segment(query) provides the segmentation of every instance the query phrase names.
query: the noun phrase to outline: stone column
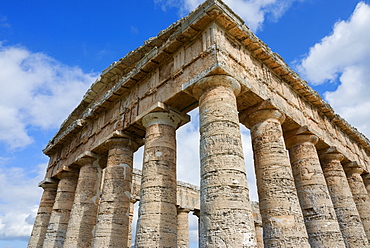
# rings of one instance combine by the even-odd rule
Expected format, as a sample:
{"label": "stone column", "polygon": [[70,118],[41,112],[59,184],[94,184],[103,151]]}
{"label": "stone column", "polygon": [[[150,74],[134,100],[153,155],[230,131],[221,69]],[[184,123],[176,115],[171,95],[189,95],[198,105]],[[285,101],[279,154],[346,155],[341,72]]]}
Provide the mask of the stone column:
{"label": "stone column", "polygon": [[364,183],[369,196],[370,198],[370,174],[368,173],[364,173],[366,174],[362,174],[363,181]]}
{"label": "stone column", "polygon": [[130,202],[131,198],[131,190],[133,163],[133,154],[140,146],[141,140],[128,134],[124,135],[126,136],[111,138],[104,144],[108,149],[107,167],[104,170],[104,175],[102,188],[102,192],[93,242],[92,247],[98,248],[105,247],[126,247],[128,243]]}
{"label": "stone column", "polygon": [[188,215],[190,211],[189,209],[182,208],[178,208],[177,211],[177,248],[188,248],[189,246],[189,239],[188,220]]}
{"label": "stone column", "polygon": [[328,189],[322,170],[315,145],[318,140],[317,136],[311,134],[304,126],[298,130],[286,135],[286,145],[289,151],[291,165],[299,200],[300,202],[311,247],[325,247],[329,248],[336,247],[345,247],[345,246]]}
{"label": "stone column", "polygon": [[365,171],[355,162],[349,162],[351,163],[346,163],[344,167],[346,172],[347,178],[353,197],[355,203],[363,225],[365,232],[369,241],[370,237],[370,199],[361,175]]}
{"label": "stone column", "polygon": [[323,171],[334,207],[339,225],[346,245],[346,247],[368,247],[368,243],[362,223],[358,212],[344,171],[341,162],[343,160],[344,156],[337,151],[333,146],[325,151],[320,151],[320,159]]}
{"label": "stone column", "polygon": [[75,196],[74,203],[72,209],[65,240],[64,247],[73,248],[73,247],[77,248],[82,247],[87,248],[91,247],[93,236],[93,230],[96,223],[98,204],[98,200],[100,196],[99,190],[101,173],[100,167],[96,158],[87,156],[79,159],[77,162],[80,167],[81,165]]}
{"label": "stone column", "polygon": [[259,203],[254,201],[251,202],[252,207],[254,222],[256,235],[257,245],[258,248],[262,248],[264,247],[263,240],[263,235],[262,220],[259,207]]}
{"label": "stone column", "polygon": [[130,248],[132,245],[132,235],[133,237],[132,230],[132,224],[134,216],[134,208],[136,201],[137,200],[131,199],[130,204],[129,221],[129,229],[128,240],[127,247]]}
{"label": "stone column", "polygon": [[257,106],[247,109],[240,114],[241,122],[250,128],[254,155],[254,159],[259,199],[260,210],[262,218],[264,243],[265,247],[310,247],[302,213],[299,202],[293,176],[288,154],[285,148],[282,129],[281,125],[285,119],[284,114],[273,108],[270,103],[266,101]]}
{"label": "stone column", "polygon": [[176,162],[176,129],[181,120],[180,116],[172,112],[155,112],[147,114],[143,119],[143,124],[146,128],[145,145],[142,173],[139,212],[135,247],[170,247],[175,248],[177,245],[177,210],[176,205],[177,201]]}
{"label": "stone column", "polygon": [[57,184],[58,186],[57,180],[49,178],[49,179],[42,181],[39,185],[44,191],[42,196],[37,214],[33,228],[28,245],[28,248],[42,248],[44,241],[45,236],[48,226],[53,207],[57,191]]}
{"label": "stone column", "polygon": [[69,220],[74,198],[78,175],[78,169],[73,168],[68,171],[63,171],[60,176],[60,179],[58,184],[56,197],[49,223],[47,231],[45,237],[43,248],[59,248],[63,247],[66,235]]}
{"label": "stone column", "polygon": [[246,175],[236,100],[236,96],[241,92],[241,85],[234,78],[224,75],[215,75],[206,77],[195,84],[192,89],[192,93],[199,101],[200,135],[200,159],[201,165],[200,198],[200,234],[199,247],[256,247],[255,231]]}

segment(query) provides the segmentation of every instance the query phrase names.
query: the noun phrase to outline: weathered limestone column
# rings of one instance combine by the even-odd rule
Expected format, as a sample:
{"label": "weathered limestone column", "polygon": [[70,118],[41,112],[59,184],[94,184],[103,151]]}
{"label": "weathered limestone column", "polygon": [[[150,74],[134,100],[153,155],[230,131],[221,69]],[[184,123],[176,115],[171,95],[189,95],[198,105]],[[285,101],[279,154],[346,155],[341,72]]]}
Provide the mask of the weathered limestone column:
{"label": "weathered limestone column", "polygon": [[132,223],[134,215],[134,208],[136,201],[137,200],[131,199],[130,203],[129,222],[129,227],[128,242],[127,247],[130,248],[132,245],[132,235],[133,237],[132,230]]}
{"label": "weathered limestone column", "polygon": [[248,109],[244,111],[240,114],[241,122],[250,128],[254,155],[254,159],[259,199],[260,210],[262,218],[264,243],[265,247],[310,247],[302,213],[299,202],[289,159],[285,146],[281,124],[282,124],[285,118],[284,114],[274,108],[266,101],[259,105]]}
{"label": "weathered limestone column", "polygon": [[369,196],[370,198],[370,174],[368,173],[364,173],[366,174],[362,174],[363,181],[364,183]]}
{"label": "weathered limestone column", "polygon": [[199,101],[200,131],[200,154],[201,170],[200,193],[201,197],[200,204],[200,234],[199,247],[218,248],[227,247],[231,248],[250,247],[256,247],[255,231],[246,175],[236,100],[236,96],[241,90],[241,86],[234,78],[224,75],[213,75],[205,78],[197,82],[192,89],[192,93]]}
{"label": "weathered limestone column", "polygon": [[96,222],[98,206],[98,200],[100,196],[100,191],[99,193],[101,172],[98,160],[94,157],[86,156],[81,158],[77,161],[77,165],[81,166],[73,205],[70,216],[64,247],[73,248],[73,247],[77,248],[82,247],[87,248],[91,247],[93,236],[93,232]]}
{"label": "weathered limestone column", "polygon": [[344,156],[337,151],[333,146],[325,151],[320,151],[320,160],[331,198],[333,203],[337,218],[346,246],[347,247],[368,247],[368,241],[358,212],[344,171],[341,162],[343,160]]}
{"label": "weathered limestone column", "polygon": [[78,169],[72,168],[68,171],[62,171],[58,185],[58,186],[54,204],[47,231],[45,237],[43,248],[50,248],[63,247],[66,235],[67,228],[73,203],[75,191],[77,183],[78,173]]}
{"label": "weathered limestone column", "polygon": [[263,240],[263,232],[262,221],[258,202],[252,201],[251,204],[252,204],[252,208],[254,221],[255,229],[257,244],[257,248],[262,248],[264,247]]}
{"label": "weathered limestone column", "polygon": [[188,215],[190,211],[189,209],[182,208],[178,208],[177,211],[177,248],[188,248],[189,246],[189,239],[188,220]]}
{"label": "weathered limestone column", "polygon": [[135,244],[137,248],[145,247],[149,248],[154,247],[168,247],[175,248],[177,245],[177,207],[176,209],[177,197],[176,166],[176,130],[181,120],[181,116],[171,111],[169,112],[155,112],[147,114],[142,121],[145,128],[146,126],[145,146],[142,173],[141,189],[140,194],[139,216]]}
{"label": "weathered limestone column", "polygon": [[326,182],[324,177],[315,145],[318,140],[317,136],[310,133],[305,126],[286,135],[286,145],[289,151],[290,159],[299,200],[300,202],[311,247],[325,247],[329,248],[336,247],[345,247],[344,241],[339,227],[332,201],[331,200]]}
{"label": "weathered limestone column", "polygon": [[44,190],[40,203],[39,207],[33,228],[28,245],[28,248],[42,248],[44,241],[45,236],[48,226],[53,207],[57,191],[57,184],[58,186],[57,180],[49,178],[40,183],[39,186],[43,188]]}
{"label": "weathered limestone column", "polygon": [[370,237],[370,199],[361,175],[365,171],[355,162],[349,162],[344,165],[345,170],[347,177],[348,183],[352,193],[353,197],[355,203],[363,225],[365,232],[369,241]]}
{"label": "weathered limestone column", "polygon": [[110,138],[105,145],[108,149],[107,167],[104,170],[104,174],[102,190],[102,194],[99,207],[97,220],[92,247],[96,248],[107,247],[126,247],[128,243],[130,202],[133,164],[133,154],[139,147],[142,141],[142,140],[127,134],[122,137]]}

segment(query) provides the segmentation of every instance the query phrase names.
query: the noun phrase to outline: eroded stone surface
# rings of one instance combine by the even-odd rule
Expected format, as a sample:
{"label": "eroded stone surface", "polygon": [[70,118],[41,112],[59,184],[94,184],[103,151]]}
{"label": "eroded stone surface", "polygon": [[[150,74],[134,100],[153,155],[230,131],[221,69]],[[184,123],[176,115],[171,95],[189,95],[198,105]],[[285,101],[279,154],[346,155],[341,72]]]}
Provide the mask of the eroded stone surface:
{"label": "eroded stone surface", "polygon": [[355,163],[347,163],[345,166],[345,170],[347,177],[348,182],[359,214],[366,234],[369,241],[370,235],[370,199],[366,189],[365,185],[361,176],[364,170],[359,166]]}
{"label": "eroded stone surface", "polygon": [[43,248],[62,248],[64,244],[67,229],[74,198],[76,186],[77,186],[78,170],[70,170],[62,173],[60,179],[58,183],[57,192],[54,203],[52,213],[50,218],[48,228],[45,237]]}
{"label": "eroded stone surface", "polygon": [[333,206],[322,170],[315,145],[318,140],[317,136],[307,133],[301,134],[293,134],[285,140],[288,149],[296,187],[305,222],[306,227],[311,247],[325,247],[329,248],[334,247],[345,247],[345,246]]}
{"label": "eroded stone surface", "polygon": [[98,206],[100,194],[100,187],[101,171],[96,159],[94,158],[83,158],[78,161],[81,167],[80,169],[74,201],[69,220],[64,247],[73,248],[80,248],[78,247],[90,248],[92,243],[93,235],[93,230],[96,223]]}
{"label": "eroded stone surface", "polygon": [[99,209],[97,222],[94,235],[93,243],[92,247],[98,248],[103,247],[123,247],[127,246],[128,242],[129,225],[130,225],[129,219],[131,191],[133,160],[133,152],[137,150],[139,146],[135,138],[124,137],[122,138],[114,138],[108,141],[107,145],[109,148],[107,166],[104,170],[103,186]]}
{"label": "eroded stone surface", "polygon": [[195,96],[199,97],[200,140],[201,182],[200,231],[199,247],[256,247],[256,240],[252,212],[249,197],[249,191],[246,178],[246,172],[244,166],[244,160],[238,116],[236,105],[236,98],[235,93],[240,92],[240,86],[238,82],[230,77],[220,75],[206,78],[197,83],[194,87],[193,91]]}
{"label": "eroded stone surface", "polygon": [[135,243],[135,247],[139,248],[162,247],[170,247],[175,248],[177,245],[177,225],[176,190],[177,186],[176,179],[176,138],[175,129],[180,121],[179,117],[173,114],[161,112],[153,112],[144,117],[143,122],[146,129],[145,144],[140,194],[139,217]]}
{"label": "eroded stone surface", "polygon": [[260,208],[262,218],[264,243],[265,247],[310,247],[301,209],[299,203],[296,189],[287,151],[286,152],[281,124],[284,120],[284,115],[276,109],[251,109],[241,113],[241,122],[251,128],[251,134],[253,149]]}
{"label": "eroded stone surface", "polygon": [[57,191],[58,181],[54,180],[50,182],[45,182],[40,185],[44,190],[40,203],[39,207],[33,228],[28,245],[28,248],[42,248],[43,246],[45,236],[48,226],[53,207]]}
{"label": "eroded stone surface", "polygon": [[334,207],[338,221],[346,246],[347,247],[368,247],[368,241],[358,212],[349,186],[346,176],[341,163],[343,159],[343,155],[336,152],[329,152],[331,153],[322,152],[320,155],[320,159],[323,171]]}

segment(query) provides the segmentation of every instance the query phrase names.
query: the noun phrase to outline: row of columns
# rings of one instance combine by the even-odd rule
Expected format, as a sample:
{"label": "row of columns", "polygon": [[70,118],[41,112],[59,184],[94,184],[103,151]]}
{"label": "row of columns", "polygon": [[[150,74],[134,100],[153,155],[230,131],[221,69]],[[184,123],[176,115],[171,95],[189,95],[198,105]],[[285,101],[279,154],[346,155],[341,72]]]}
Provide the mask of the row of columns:
{"label": "row of columns", "polygon": [[[247,126],[251,133],[263,231],[264,247],[368,247],[370,234],[369,186],[365,186],[360,168],[355,162],[342,166],[343,155],[333,149],[317,152],[315,144],[319,139],[303,127],[283,135],[282,126],[285,115],[266,102],[238,113],[235,99],[241,90],[240,84],[233,78],[223,75],[215,75],[199,80],[189,92],[199,100],[200,130],[200,159],[201,165],[199,247],[257,247],[259,243],[254,223],[244,162],[239,122]],[[62,173],[56,191],[54,183],[44,183],[44,192],[29,245],[32,247],[126,247],[129,242],[130,209],[133,154],[143,142],[135,136],[127,135],[123,137],[111,139],[105,144],[108,150],[107,164],[102,174],[97,160],[90,156],[85,156],[78,161],[79,173],[74,168]],[[139,212],[135,247],[187,247],[188,243],[180,244],[177,240],[184,235],[185,226],[179,226],[179,220],[184,219],[186,210],[177,210],[176,205],[176,144],[175,133],[183,116],[172,111],[150,113],[143,118],[143,125],[146,129]],[[102,192],[100,192],[99,178],[103,174]]]}

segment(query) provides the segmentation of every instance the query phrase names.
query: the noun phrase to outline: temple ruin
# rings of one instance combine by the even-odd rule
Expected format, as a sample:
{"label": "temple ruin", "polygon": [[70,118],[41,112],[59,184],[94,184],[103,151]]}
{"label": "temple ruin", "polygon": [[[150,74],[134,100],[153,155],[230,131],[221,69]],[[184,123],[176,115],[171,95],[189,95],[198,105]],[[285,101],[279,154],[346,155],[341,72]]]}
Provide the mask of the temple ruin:
{"label": "temple ruin", "polygon": [[[43,151],[50,159],[44,180],[39,185],[44,189],[28,248],[77,247],[129,247],[133,238],[136,248],[172,247],[189,247],[187,216],[190,211],[199,217],[199,248],[279,247],[369,247],[370,229],[370,141],[334,112],[332,108],[275,53],[253,34],[239,17],[220,0],[207,0],[194,11],[147,41],[141,46],[107,68],[86,93],[81,102],[62,124],[60,129]],[[176,154],[181,152],[181,147],[176,147],[176,129],[190,121],[187,112],[199,107],[200,157],[200,188],[176,181]],[[240,123],[250,129],[252,142],[259,201],[258,206],[250,201],[241,140]],[[133,154],[141,146],[145,146],[141,173],[133,171]],[[133,207],[135,201],[140,201],[136,234],[130,232]]]}

